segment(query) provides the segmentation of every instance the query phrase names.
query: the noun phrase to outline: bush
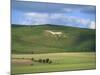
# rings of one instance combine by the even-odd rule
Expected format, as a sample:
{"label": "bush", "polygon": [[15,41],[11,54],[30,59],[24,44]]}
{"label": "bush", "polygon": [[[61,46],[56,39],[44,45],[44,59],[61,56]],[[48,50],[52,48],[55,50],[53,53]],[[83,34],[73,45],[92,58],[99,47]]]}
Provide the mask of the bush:
{"label": "bush", "polygon": [[46,60],[46,64],[47,63],[50,61],[48,57]]}
{"label": "bush", "polygon": [[43,63],[45,63],[45,59],[43,59]]}
{"label": "bush", "polygon": [[50,64],[53,62],[50,60],[49,63]]}
{"label": "bush", "polygon": [[34,58],[31,58],[32,61],[34,61]]}
{"label": "bush", "polygon": [[48,57],[47,59],[43,59],[35,60],[34,61],[41,63],[47,63],[51,64],[52,62]]}
{"label": "bush", "polygon": [[38,62],[42,63],[42,59],[39,59]]}

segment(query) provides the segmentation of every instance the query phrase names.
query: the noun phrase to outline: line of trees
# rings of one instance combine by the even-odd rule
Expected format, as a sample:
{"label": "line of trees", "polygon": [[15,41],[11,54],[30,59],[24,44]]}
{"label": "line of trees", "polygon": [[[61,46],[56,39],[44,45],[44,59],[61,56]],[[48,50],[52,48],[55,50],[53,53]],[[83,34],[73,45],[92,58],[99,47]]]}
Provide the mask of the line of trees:
{"label": "line of trees", "polygon": [[34,58],[30,59],[35,62],[44,63],[46,63],[51,64],[52,62],[53,61],[49,59],[49,58],[36,60]]}

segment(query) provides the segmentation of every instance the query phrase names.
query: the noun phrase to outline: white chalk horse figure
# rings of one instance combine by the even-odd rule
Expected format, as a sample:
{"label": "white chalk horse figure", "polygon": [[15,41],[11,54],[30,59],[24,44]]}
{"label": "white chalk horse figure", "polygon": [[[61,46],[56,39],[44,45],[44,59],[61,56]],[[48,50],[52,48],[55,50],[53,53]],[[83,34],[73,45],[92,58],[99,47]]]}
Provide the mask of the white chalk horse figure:
{"label": "white chalk horse figure", "polygon": [[47,30],[45,31],[56,37],[61,37],[63,33],[61,32],[56,32],[49,30]]}

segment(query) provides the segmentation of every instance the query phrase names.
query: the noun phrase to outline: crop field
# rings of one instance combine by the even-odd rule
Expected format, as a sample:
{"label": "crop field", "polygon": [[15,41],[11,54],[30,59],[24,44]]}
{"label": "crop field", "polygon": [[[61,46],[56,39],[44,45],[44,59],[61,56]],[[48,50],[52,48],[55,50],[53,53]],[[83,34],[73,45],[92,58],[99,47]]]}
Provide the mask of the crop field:
{"label": "crop field", "polygon": [[[34,73],[47,72],[62,71],[69,71],[78,70],[82,70],[95,69],[96,67],[96,65],[95,52],[67,52],[63,53],[54,53],[38,54],[12,54],[12,70],[11,68],[12,74],[16,75],[14,74],[21,74]],[[38,60],[42,60],[44,59],[50,59],[48,60],[52,62],[51,63],[41,62]]]}

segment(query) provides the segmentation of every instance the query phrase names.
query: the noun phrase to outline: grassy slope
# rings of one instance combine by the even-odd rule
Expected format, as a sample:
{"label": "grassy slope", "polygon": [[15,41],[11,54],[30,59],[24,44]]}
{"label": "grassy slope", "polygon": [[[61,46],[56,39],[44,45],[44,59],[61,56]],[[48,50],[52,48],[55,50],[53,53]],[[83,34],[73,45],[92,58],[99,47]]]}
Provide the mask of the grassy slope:
{"label": "grassy slope", "polygon": [[[84,52],[95,51],[95,30],[89,29],[83,29],[71,27],[60,26],[52,25],[40,25],[36,26],[12,26],[12,31],[11,29],[12,37],[12,52],[15,53],[33,53],[31,52],[38,53],[46,53],[63,52]],[[64,36],[59,38],[49,35],[51,34],[45,33],[45,30],[50,30],[59,32],[59,31],[64,33]]]}

